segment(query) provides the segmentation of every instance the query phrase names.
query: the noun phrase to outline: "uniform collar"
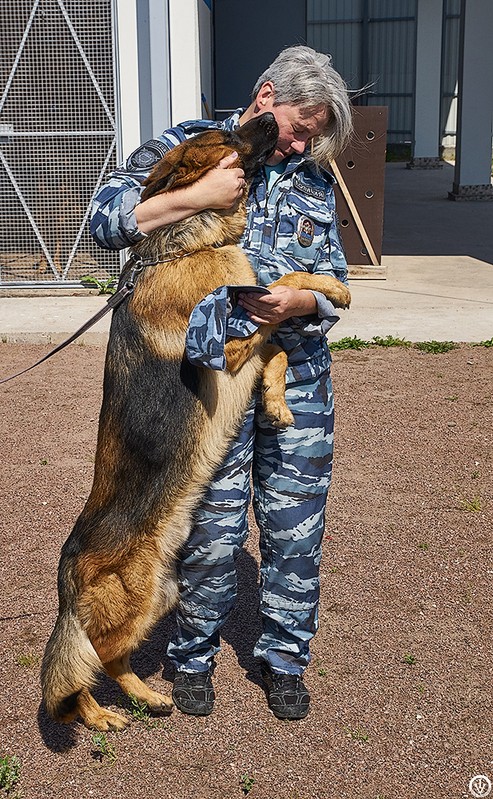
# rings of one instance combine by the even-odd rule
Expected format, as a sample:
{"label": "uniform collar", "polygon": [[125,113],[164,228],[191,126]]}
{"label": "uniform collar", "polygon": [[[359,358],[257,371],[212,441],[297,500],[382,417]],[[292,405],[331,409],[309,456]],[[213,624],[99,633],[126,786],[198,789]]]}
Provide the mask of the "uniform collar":
{"label": "uniform collar", "polygon": [[239,127],[239,121],[246,109],[240,107],[234,111],[232,115],[227,118],[222,122],[222,126],[224,129],[232,131]]}

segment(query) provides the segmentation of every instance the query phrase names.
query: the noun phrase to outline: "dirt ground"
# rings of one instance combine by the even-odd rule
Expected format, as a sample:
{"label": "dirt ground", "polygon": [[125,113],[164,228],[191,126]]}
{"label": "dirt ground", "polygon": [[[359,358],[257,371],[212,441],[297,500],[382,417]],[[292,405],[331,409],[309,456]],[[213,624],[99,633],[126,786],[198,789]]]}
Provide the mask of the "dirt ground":
{"label": "dirt ground", "polygon": [[[312,710],[306,721],[280,722],[268,710],[251,652],[257,633],[257,540],[255,527],[239,564],[241,592],[236,610],[227,625],[215,675],[217,706],[210,718],[195,719],[178,713],[156,721],[134,718],[126,731],[105,736],[106,754],[100,754],[92,732],[77,724],[65,727],[50,722],[40,705],[39,665],[57,613],[56,570],[60,547],[83,505],[91,483],[104,354],[101,348],[73,346],[27,375],[0,388],[1,459],[0,606],[0,756],[17,756],[22,764],[17,788],[26,799],[105,799],[171,796],[175,799],[231,799],[247,795],[255,799],[455,799],[472,796],[467,786],[474,775],[483,774],[493,780],[492,629],[493,429],[492,425],[493,349],[464,346],[443,355],[396,348],[335,353],[333,370],[337,408],[335,470],[329,505],[322,575],[321,628],[313,643],[313,661],[305,677],[312,693]],[[164,653],[173,621],[165,619],[135,657],[135,670],[157,689],[169,689],[172,673]],[[47,352],[43,346],[2,344],[0,350],[2,376],[18,370]],[[102,679],[96,696],[104,705],[129,707],[111,682]]]}

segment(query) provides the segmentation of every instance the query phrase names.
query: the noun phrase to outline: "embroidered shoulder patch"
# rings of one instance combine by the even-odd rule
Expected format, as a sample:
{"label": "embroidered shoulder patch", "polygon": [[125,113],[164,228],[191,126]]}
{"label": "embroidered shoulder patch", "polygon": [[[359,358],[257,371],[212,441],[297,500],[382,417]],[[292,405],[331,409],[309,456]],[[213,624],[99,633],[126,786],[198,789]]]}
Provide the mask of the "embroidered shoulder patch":
{"label": "embroidered shoulder patch", "polygon": [[168,150],[165,144],[159,140],[150,140],[141,146],[130,155],[127,161],[126,167],[128,171],[137,171],[148,170],[162,158]]}
{"label": "embroidered shoulder patch", "polygon": [[293,182],[294,187],[301,192],[316,199],[325,200],[326,194],[325,189],[321,187],[309,185],[305,183],[295,174]]}

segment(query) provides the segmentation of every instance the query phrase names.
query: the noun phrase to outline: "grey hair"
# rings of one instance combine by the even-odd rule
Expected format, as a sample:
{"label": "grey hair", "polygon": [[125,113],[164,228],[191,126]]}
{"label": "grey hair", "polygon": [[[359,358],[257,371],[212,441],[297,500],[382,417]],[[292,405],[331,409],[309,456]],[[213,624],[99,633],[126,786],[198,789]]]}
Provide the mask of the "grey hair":
{"label": "grey hair", "polygon": [[347,87],[342,77],[332,66],[332,56],[320,53],[307,46],[295,46],[284,49],[258,79],[251,94],[254,101],[263,83],[272,82],[274,89],[274,106],[285,104],[301,107],[306,112],[321,104],[326,105],[329,121],[327,130],[312,143],[311,157],[317,164],[326,165],[343,151],[349,142],[353,129],[352,116]]}

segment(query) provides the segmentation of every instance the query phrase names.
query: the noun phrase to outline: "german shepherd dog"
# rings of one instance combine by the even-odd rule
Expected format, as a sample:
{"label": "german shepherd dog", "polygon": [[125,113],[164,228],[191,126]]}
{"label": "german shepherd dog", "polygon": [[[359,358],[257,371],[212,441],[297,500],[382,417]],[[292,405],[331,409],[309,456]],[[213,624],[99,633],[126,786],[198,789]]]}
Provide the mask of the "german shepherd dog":
{"label": "german shepherd dog", "polygon": [[[102,730],[123,728],[128,721],[122,716],[99,706],[90,691],[102,669],[128,693],[156,712],[171,712],[172,699],[150,689],[131,671],[130,655],[177,601],[175,562],[191,528],[193,514],[237,430],[267,358],[263,387],[267,412],[279,427],[293,421],[284,401],[286,355],[265,345],[274,327],[265,325],[247,339],[230,339],[225,345],[228,368],[224,373],[191,365],[183,353],[189,314],[198,301],[220,285],[253,285],[257,281],[247,258],[237,246],[246,222],[245,200],[228,210],[206,210],[180,222],[158,229],[133,248],[142,258],[162,261],[143,270],[137,281],[133,295],[114,311],[106,357],[103,401],[100,415],[94,479],[89,498],[61,552],[58,574],[59,614],[44,655],[41,679],[45,705],[52,718],[67,723],[79,716],[86,726]],[[236,150],[248,181],[273,150],[279,133],[273,114],[265,114],[248,122],[235,132],[208,131],[175,147],[156,165],[146,183],[143,199],[192,183]],[[339,307],[348,306],[349,290],[336,279],[295,272],[276,282],[321,291]]]}

